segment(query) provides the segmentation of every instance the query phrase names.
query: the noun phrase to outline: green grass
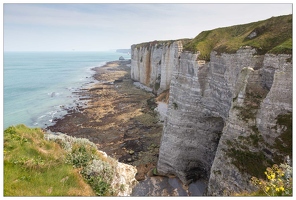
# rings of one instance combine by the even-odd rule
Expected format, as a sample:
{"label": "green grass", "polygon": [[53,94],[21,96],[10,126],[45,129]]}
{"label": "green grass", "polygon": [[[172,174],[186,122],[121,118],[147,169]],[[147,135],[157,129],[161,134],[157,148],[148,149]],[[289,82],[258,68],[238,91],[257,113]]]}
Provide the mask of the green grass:
{"label": "green grass", "polygon": [[76,138],[65,135],[56,135],[45,133],[40,128],[29,128],[24,125],[8,127],[4,132],[4,196],[97,196],[116,196],[121,189],[116,184],[111,185],[115,177],[117,161],[100,153],[95,144],[86,139],[80,138]]}
{"label": "green grass", "polygon": [[153,46],[156,46],[156,48],[159,48],[163,46],[169,46],[174,43],[173,42],[177,41],[181,41],[183,45],[186,44],[191,41],[191,39],[185,38],[184,39],[172,40],[158,40],[147,42],[142,43],[138,44],[133,44],[134,48],[148,48],[148,49]]}
{"label": "green grass", "polygon": [[[272,53],[279,54],[281,53],[290,54],[292,53],[292,15],[287,15],[285,16],[273,17],[269,19],[252,23],[221,28],[218,28],[213,30],[203,31],[188,43],[184,45],[184,50],[194,52],[200,51],[199,59],[203,59],[209,61],[211,51],[214,50],[219,54],[224,53],[235,53],[240,47],[245,46],[250,46],[256,49],[258,54]],[[254,37],[248,37],[252,32],[256,32],[257,35]]]}
{"label": "green grass", "polygon": [[[222,53],[234,53],[243,46],[250,46],[256,49],[258,55],[262,55],[267,53],[280,54],[292,54],[292,15],[284,15],[286,16],[281,16],[269,18],[269,19],[251,23],[220,28],[204,31],[192,39],[179,39],[183,45],[183,51],[189,51],[195,53],[199,51],[199,59],[210,61],[210,54],[214,49],[219,55]],[[155,46],[158,48],[164,45],[171,45],[175,40],[158,41],[153,41],[132,45],[136,48],[144,47],[149,49],[150,47]],[[252,32],[256,32],[256,36],[250,37]]]}
{"label": "green grass", "polygon": [[90,186],[85,183],[81,175],[79,175],[78,171],[71,166],[73,165],[66,164],[64,161],[66,153],[58,144],[52,141],[44,140],[44,134],[42,130],[37,128],[31,129],[23,125],[16,126],[7,128],[4,132],[4,196],[93,196],[95,195]]}
{"label": "green grass", "polygon": [[53,168],[53,166],[48,168],[44,166],[44,168],[34,169],[27,169],[16,164],[10,162],[4,161],[4,196],[81,196],[94,196],[94,193],[86,194],[81,187],[81,178],[75,170],[69,165],[59,165]]}

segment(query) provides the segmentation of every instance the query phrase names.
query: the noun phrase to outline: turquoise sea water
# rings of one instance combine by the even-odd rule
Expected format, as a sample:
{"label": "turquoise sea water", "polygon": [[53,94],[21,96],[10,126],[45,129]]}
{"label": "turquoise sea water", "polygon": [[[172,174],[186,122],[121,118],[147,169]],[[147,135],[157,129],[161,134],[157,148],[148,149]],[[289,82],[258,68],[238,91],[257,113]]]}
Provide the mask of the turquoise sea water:
{"label": "turquoise sea water", "polygon": [[6,128],[11,125],[24,124],[30,127],[39,127],[43,128],[52,124],[52,118],[59,117],[67,113],[65,109],[74,106],[77,102],[78,97],[72,93],[80,89],[89,86],[93,81],[92,76],[94,72],[91,68],[101,66],[108,61],[118,60],[121,55],[126,59],[130,59],[130,55],[122,53],[110,52],[74,52],[4,52],[3,62],[4,60],[3,77],[4,75],[3,92],[4,97],[3,102],[3,126]]}

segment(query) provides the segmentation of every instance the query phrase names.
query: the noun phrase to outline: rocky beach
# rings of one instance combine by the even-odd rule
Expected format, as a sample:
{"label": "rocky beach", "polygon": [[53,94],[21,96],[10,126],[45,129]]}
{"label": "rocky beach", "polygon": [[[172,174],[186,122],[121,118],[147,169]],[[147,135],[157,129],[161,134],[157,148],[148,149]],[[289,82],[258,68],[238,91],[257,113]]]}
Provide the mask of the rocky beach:
{"label": "rocky beach", "polygon": [[137,167],[138,173],[136,177],[137,180],[144,180],[146,173],[156,167],[162,129],[162,124],[159,120],[158,114],[154,109],[158,106],[155,102],[155,95],[142,89],[135,87],[130,77],[130,60],[112,61],[101,67],[93,68],[96,72],[94,77],[98,82],[94,83],[90,88],[81,90],[77,93],[80,97],[81,101],[87,101],[86,107],[79,106],[70,110],[63,118],[56,119],[54,125],[46,128],[53,132],[60,132],[72,136],[82,138],[86,138],[95,143],[99,149],[121,162],[130,164]]}

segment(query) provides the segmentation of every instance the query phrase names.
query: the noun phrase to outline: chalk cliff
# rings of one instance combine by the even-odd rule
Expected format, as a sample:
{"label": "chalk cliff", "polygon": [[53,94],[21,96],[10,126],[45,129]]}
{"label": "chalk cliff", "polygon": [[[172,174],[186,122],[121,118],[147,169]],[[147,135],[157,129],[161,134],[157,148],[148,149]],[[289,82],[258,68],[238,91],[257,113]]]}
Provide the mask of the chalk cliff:
{"label": "chalk cliff", "polygon": [[166,41],[162,42],[145,43],[138,45],[132,45],[131,50],[131,77],[132,79],[152,88],[154,93],[158,94],[165,90],[169,89],[172,76],[173,69],[177,67],[179,62],[178,58],[182,49],[182,41]]}
{"label": "chalk cliff", "polygon": [[[132,54],[131,70],[133,79],[153,88],[154,92],[158,94],[166,89],[170,90],[169,100],[160,149],[157,169],[160,174],[167,175],[175,175],[187,184],[197,179],[204,179],[208,181],[207,195],[231,195],[238,192],[254,190],[249,181],[252,176],[262,177],[265,168],[271,164],[283,162],[284,158],[292,155],[292,55],[288,53],[277,53],[263,52],[264,48],[258,48],[247,46],[242,46],[235,51],[230,52],[224,47],[211,50],[208,56],[203,53],[206,51],[184,51],[184,43],[189,41],[178,40],[169,43],[161,42],[155,42],[133,45],[131,50]],[[246,31],[245,36],[251,35],[255,31],[259,36],[263,31],[252,27],[252,31]]]}

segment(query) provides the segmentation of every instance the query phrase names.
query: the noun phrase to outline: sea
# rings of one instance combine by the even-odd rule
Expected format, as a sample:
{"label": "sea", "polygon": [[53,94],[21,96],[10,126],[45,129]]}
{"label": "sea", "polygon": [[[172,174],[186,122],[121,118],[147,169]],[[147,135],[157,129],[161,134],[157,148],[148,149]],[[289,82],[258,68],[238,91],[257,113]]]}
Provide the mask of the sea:
{"label": "sea", "polygon": [[95,82],[92,76],[95,72],[91,68],[103,66],[106,62],[111,61],[118,60],[121,56],[126,59],[130,59],[130,55],[126,53],[120,53],[115,51],[97,52],[79,52],[73,51],[71,52],[4,52],[3,57],[3,122],[3,128],[5,129],[10,126],[14,126],[18,124],[24,124],[29,127],[37,127],[44,128],[54,123],[53,119],[61,117],[67,113],[67,109],[75,107],[79,104],[83,104],[75,93],[81,89],[85,89]]}

